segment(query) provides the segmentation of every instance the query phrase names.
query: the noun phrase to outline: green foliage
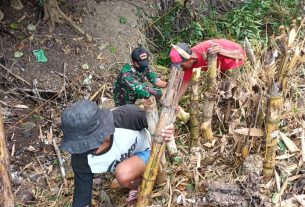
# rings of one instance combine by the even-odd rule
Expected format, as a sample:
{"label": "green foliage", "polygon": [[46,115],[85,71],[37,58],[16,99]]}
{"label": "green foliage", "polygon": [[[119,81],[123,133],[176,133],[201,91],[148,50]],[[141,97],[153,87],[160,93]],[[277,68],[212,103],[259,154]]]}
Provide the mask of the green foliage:
{"label": "green foliage", "polygon": [[14,22],[10,24],[10,28],[13,30],[17,30],[18,28],[18,23]]}
{"label": "green foliage", "polygon": [[298,0],[253,0],[243,3],[238,7],[229,11],[224,15],[220,15],[214,11],[209,11],[208,15],[196,20],[187,20],[188,23],[186,27],[178,31],[175,25],[177,25],[177,20],[180,19],[182,6],[178,7],[167,14],[154,24],[159,30],[153,38],[154,43],[158,46],[157,64],[167,66],[170,64],[168,56],[171,43],[186,42],[191,45],[193,45],[205,39],[216,38],[220,38],[233,39],[237,41],[243,41],[245,37],[252,39],[256,39],[264,43],[267,41],[266,34],[269,36],[275,32],[280,25],[289,25],[293,19],[299,16],[301,11]]}

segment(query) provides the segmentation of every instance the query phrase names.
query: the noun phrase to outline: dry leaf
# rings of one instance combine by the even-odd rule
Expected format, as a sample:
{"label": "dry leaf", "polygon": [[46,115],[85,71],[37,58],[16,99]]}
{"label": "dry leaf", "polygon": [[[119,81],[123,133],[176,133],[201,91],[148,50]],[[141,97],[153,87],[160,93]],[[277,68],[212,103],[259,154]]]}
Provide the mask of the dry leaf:
{"label": "dry leaf", "polygon": [[276,160],[280,160],[287,159],[296,155],[297,154],[286,154],[284,155],[276,156]]}
{"label": "dry leaf", "polygon": [[102,55],[103,57],[103,53],[100,53],[97,57],[98,60],[102,60],[103,59]]}
{"label": "dry leaf", "polygon": [[69,54],[71,52],[71,48],[70,50],[69,45],[68,45],[65,47],[61,49],[64,51],[64,54]]}
{"label": "dry leaf", "polygon": [[27,109],[30,108],[25,105],[16,105],[13,107],[23,109]]}
{"label": "dry leaf", "polygon": [[52,125],[49,130],[49,132],[47,132],[47,139],[49,144],[52,144],[53,134]]}
{"label": "dry leaf", "polygon": [[233,130],[235,133],[243,135],[248,136],[249,133],[249,136],[260,137],[264,135],[263,131],[261,129],[255,128],[251,128],[250,130],[250,134],[249,132],[249,128],[239,128],[241,129],[237,129]]}
{"label": "dry leaf", "polygon": [[24,47],[25,46],[24,42],[19,43],[16,47],[16,50],[21,51]]}
{"label": "dry leaf", "polygon": [[288,39],[288,47],[291,47],[296,37],[297,33],[295,29],[296,28],[292,28],[290,31]]}
{"label": "dry leaf", "polygon": [[33,146],[29,146],[27,149],[27,150],[32,152],[36,150],[35,149]]}
{"label": "dry leaf", "polygon": [[278,193],[279,192],[281,188],[281,184],[280,186],[281,181],[279,180],[281,180],[279,175],[276,170],[274,170],[275,176],[275,180]]}
{"label": "dry leaf", "polygon": [[290,152],[290,153],[294,153],[300,151],[293,141],[284,134],[285,133],[279,132],[280,135],[283,141]]}
{"label": "dry leaf", "polygon": [[302,161],[305,162],[305,131],[303,128],[301,136],[301,147],[302,157]]}
{"label": "dry leaf", "polygon": [[11,153],[11,157],[13,157],[15,152],[15,142],[12,147]]}

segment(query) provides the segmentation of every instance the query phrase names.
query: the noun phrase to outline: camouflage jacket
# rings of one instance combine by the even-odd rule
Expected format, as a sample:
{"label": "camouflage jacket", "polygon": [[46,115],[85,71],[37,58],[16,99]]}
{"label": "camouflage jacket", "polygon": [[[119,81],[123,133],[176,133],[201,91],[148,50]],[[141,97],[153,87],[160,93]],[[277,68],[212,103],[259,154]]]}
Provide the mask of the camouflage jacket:
{"label": "camouflage jacket", "polygon": [[[134,104],[137,99],[148,98],[153,95],[157,98],[155,99],[160,99],[162,95],[162,90],[158,88],[154,87],[155,82],[157,81],[158,77],[156,73],[152,70],[150,66],[147,67],[144,72],[139,72],[134,69],[130,64],[125,64],[120,72],[114,85],[113,94],[114,92],[114,99],[116,106],[119,106],[127,104]],[[153,86],[145,83],[147,79]]]}

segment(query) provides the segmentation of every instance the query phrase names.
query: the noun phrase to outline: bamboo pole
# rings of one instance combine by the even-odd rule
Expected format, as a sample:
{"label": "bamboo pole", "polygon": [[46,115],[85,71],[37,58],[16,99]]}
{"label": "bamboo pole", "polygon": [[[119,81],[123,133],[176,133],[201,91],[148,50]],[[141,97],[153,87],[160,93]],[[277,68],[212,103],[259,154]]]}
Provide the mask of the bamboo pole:
{"label": "bamboo pole", "polygon": [[263,176],[268,177],[272,176],[274,170],[275,164],[276,151],[277,143],[277,135],[276,131],[278,130],[278,124],[280,116],[280,106],[282,102],[282,98],[278,91],[280,91],[279,90],[276,84],[274,83],[270,91],[270,97],[268,100],[267,105],[267,109],[265,121],[265,136],[266,140],[265,153],[265,158],[263,168]]}
{"label": "bamboo pole", "polygon": [[199,108],[199,85],[201,68],[194,68],[192,73],[191,82],[191,93],[190,97],[191,101],[190,112],[190,122],[191,128],[190,133],[191,145],[192,147],[197,146],[199,146],[200,141],[199,136],[199,122],[198,118]]}
{"label": "bamboo pole", "polygon": [[203,122],[201,126],[201,131],[205,142],[208,142],[213,140],[213,134],[211,126],[212,117],[214,104],[215,104],[216,85],[217,69],[217,58],[216,54],[208,54],[208,61],[207,82],[207,89],[205,93],[204,92],[205,98],[203,106],[203,118],[202,120]]}
{"label": "bamboo pole", "polygon": [[[157,124],[159,120],[159,115],[158,111],[155,97],[151,96],[146,102],[148,103],[146,104],[144,104],[144,110],[145,110],[148,123],[148,129],[152,137],[154,137],[155,136]],[[166,145],[168,152],[169,156],[176,156],[178,151],[177,148],[176,144],[174,139],[166,143]],[[176,121],[172,119],[168,119],[168,121],[167,125],[171,125],[170,124],[175,122]]]}
{"label": "bamboo pole", "polygon": [[158,124],[156,129],[156,133],[153,139],[152,147],[150,157],[147,164],[146,169],[144,173],[142,183],[141,182],[139,197],[137,202],[136,207],[144,207],[148,206],[150,201],[150,197],[158,172],[159,163],[165,147],[165,143],[163,142],[162,131],[169,123],[171,121],[175,120],[175,109],[178,103],[178,93],[180,89],[184,72],[176,68],[172,68],[165,96],[162,102],[162,107]]}
{"label": "bamboo pole", "polygon": [[285,75],[284,73],[282,77],[281,75],[281,84],[284,97],[287,93],[288,86],[287,84],[288,80],[291,76],[294,70],[298,68],[296,67],[298,60],[299,60],[301,51],[299,47],[297,47],[296,46],[295,51],[292,57],[286,70],[285,71]]}
{"label": "bamboo pole", "polygon": [[[279,77],[279,82],[281,85],[281,87],[284,91],[284,79],[287,78],[288,68],[289,67],[288,64],[289,59],[292,52],[291,48],[292,48],[294,41],[298,32],[297,32],[295,28],[292,28],[289,33],[288,37],[287,48],[285,52],[284,50],[284,54],[281,60],[280,65],[278,79]],[[285,91],[283,95],[286,95]]]}
{"label": "bamboo pole", "polygon": [[2,107],[0,104],[0,206],[7,207],[14,207],[15,205],[14,197],[10,183],[10,167],[9,156],[6,144],[6,142],[4,134],[4,128],[2,114]]}
{"label": "bamboo pole", "polygon": [[[154,96],[150,96],[149,99],[147,99],[144,105],[144,109],[146,114],[148,125],[148,130],[150,133],[151,137],[155,137],[156,130],[159,119],[159,115],[155,97]],[[165,169],[167,168],[167,164],[165,155],[165,151],[163,151],[160,162],[160,172],[158,175],[157,179],[157,183],[161,183],[165,180],[166,176]]]}

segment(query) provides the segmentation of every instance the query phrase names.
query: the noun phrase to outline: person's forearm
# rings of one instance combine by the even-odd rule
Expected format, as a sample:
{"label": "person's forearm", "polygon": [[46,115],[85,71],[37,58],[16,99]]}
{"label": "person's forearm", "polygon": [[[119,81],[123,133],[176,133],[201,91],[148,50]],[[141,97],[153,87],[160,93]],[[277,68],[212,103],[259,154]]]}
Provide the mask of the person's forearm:
{"label": "person's forearm", "polygon": [[180,100],[185,93],[188,88],[189,84],[189,82],[183,82],[178,95],[178,100]]}
{"label": "person's forearm", "polygon": [[221,49],[219,53],[221,55],[234,59],[244,59],[244,57],[239,50],[235,50],[231,51],[232,50]]}
{"label": "person's forearm", "polygon": [[155,86],[162,88],[166,88],[167,84],[167,82],[160,80],[162,79],[157,79],[156,83],[155,81]]}

